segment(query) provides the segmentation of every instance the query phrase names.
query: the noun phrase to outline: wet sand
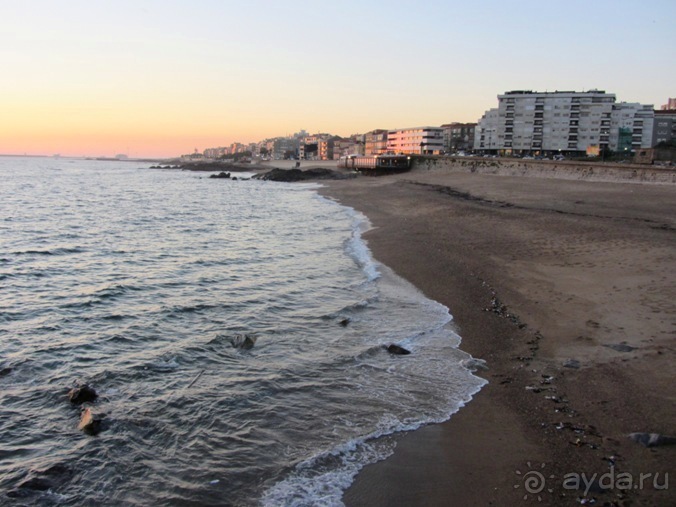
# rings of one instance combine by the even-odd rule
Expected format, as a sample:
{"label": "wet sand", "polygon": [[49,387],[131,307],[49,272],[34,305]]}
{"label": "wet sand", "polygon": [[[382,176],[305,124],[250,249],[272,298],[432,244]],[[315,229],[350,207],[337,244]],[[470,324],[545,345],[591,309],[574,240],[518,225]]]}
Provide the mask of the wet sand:
{"label": "wet sand", "polygon": [[[412,171],[401,175],[327,182],[321,192],[368,215],[374,228],[364,235],[375,257],[418,287],[427,296],[449,306],[462,341],[461,349],[487,361],[490,370],[478,373],[490,383],[445,424],[429,426],[399,437],[394,456],[364,469],[343,497],[348,506],[410,505],[415,506],[479,505],[577,505],[594,473],[597,479],[585,497],[617,505],[676,505],[676,446],[647,448],[628,439],[632,431],[676,435],[676,391],[674,379],[676,339],[676,185],[608,183],[442,172]],[[535,471],[545,477],[545,488],[527,488],[526,478],[537,478]],[[673,484],[664,489],[667,472]]]}

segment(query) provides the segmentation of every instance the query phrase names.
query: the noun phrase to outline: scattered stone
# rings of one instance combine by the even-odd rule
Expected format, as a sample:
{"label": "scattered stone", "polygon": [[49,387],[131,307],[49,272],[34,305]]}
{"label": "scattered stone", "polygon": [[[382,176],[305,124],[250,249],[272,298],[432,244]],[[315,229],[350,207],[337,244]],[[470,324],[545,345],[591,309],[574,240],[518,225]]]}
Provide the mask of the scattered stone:
{"label": "scattered stone", "polygon": [[630,352],[637,349],[637,347],[634,347],[629,345],[625,343],[622,343],[618,344],[605,344],[604,346],[618,352]]}
{"label": "scattered stone", "polygon": [[407,355],[411,353],[410,351],[398,345],[394,344],[391,344],[385,348],[390,353],[396,355]]}
{"label": "scattered stone", "polygon": [[473,372],[480,370],[489,370],[485,360],[481,359],[473,358],[469,358],[461,361],[461,364],[466,368]]}
{"label": "scattered stone", "polygon": [[672,445],[676,444],[676,437],[668,436],[663,435],[655,433],[631,433],[629,436],[630,439],[647,447],[654,447],[668,445]]}
{"label": "scattered stone", "polygon": [[102,429],[101,424],[102,416],[98,414],[94,414],[90,408],[85,408],[87,409],[83,410],[78,428],[79,429],[88,434],[93,436],[98,434]]}
{"label": "scattered stone", "polygon": [[579,369],[581,365],[579,361],[575,359],[568,359],[563,363],[563,367],[565,367],[575,369]]}
{"label": "scattered stone", "polygon": [[95,390],[87,385],[82,386],[71,389],[68,395],[70,402],[74,404],[81,404],[87,402],[92,402],[96,400],[98,396]]}
{"label": "scattered stone", "polygon": [[257,340],[257,336],[252,334],[238,334],[231,338],[230,337],[230,342],[234,348],[238,348],[246,350],[252,349]]}

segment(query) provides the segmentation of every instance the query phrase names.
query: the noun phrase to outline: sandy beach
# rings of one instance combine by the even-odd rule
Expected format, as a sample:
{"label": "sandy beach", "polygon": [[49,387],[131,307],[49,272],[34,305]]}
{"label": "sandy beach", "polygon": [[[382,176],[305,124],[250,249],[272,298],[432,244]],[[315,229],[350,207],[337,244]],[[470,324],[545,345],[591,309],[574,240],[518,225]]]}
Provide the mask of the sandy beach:
{"label": "sandy beach", "polygon": [[[581,497],[600,505],[676,505],[676,446],[646,447],[627,438],[631,432],[645,432],[676,436],[676,393],[674,380],[676,324],[676,185],[596,182],[415,170],[399,175],[327,182],[320,192],[366,214],[374,227],[364,235],[375,257],[419,288],[425,295],[448,306],[462,340],[462,349],[487,362],[488,370],[476,372],[490,383],[446,423],[399,436],[394,456],[363,469],[343,498],[348,506],[408,505],[413,506],[483,505],[579,505]],[[528,482],[542,477],[544,484]]]}

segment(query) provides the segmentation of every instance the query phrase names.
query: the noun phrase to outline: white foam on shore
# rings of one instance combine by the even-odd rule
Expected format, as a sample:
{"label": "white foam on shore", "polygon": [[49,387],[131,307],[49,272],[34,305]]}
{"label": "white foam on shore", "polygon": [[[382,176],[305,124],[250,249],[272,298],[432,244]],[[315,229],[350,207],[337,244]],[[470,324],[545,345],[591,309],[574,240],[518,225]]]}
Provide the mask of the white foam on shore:
{"label": "white foam on shore", "polygon": [[[368,390],[372,400],[384,401],[392,412],[384,412],[372,431],[350,439],[318,453],[296,464],[286,476],[266,490],[261,499],[263,506],[343,506],[343,495],[363,467],[385,459],[393,454],[396,444],[393,435],[403,432],[413,431],[425,425],[444,422],[467,403],[488,382],[474,374],[466,365],[471,364],[472,357],[458,349],[461,339],[450,326],[453,319],[447,307],[426,297],[414,286],[387,267],[375,261],[362,235],[371,225],[367,217],[330,199],[325,199],[344,208],[353,219],[353,232],[346,244],[346,252],[364,272],[368,281],[376,284],[378,296],[368,306],[378,306],[377,312],[368,318],[378,319],[371,324],[380,329],[391,330],[391,340],[413,352],[406,359],[384,362],[382,356],[366,355],[357,359],[357,365],[350,374],[356,390]],[[420,392],[429,394],[429,400],[416,399]],[[375,376],[372,372],[386,372],[386,376]]]}

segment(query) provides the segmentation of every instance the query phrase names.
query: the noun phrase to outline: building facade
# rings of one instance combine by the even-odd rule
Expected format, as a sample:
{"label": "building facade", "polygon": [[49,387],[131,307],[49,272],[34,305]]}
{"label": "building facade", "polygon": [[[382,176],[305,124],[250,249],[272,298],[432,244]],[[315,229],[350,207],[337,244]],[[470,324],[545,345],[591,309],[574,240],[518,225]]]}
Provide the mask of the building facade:
{"label": "building facade", "polygon": [[387,151],[392,153],[415,154],[427,154],[431,155],[440,153],[444,150],[443,139],[443,130],[439,127],[415,127],[406,129],[392,130],[388,131],[387,138]]}
{"label": "building facade", "polygon": [[616,151],[626,151],[649,147],[652,142],[652,124],[653,106],[636,104],[616,103],[615,95],[597,89],[584,92],[561,91],[551,92],[513,91],[498,96],[498,108],[488,111],[479,122],[475,134],[474,148],[486,152],[498,152],[505,155],[540,154],[573,154],[596,153],[607,150]]}
{"label": "building facade", "polygon": [[292,157],[296,158],[299,147],[299,140],[293,137],[289,137],[285,138],[276,138],[273,143],[272,156],[275,160],[280,160]]}
{"label": "building facade", "polygon": [[610,126],[609,147],[612,151],[625,153],[635,151],[642,148],[652,148],[654,117],[654,110],[652,105],[643,105],[636,103],[619,103],[613,105]]}
{"label": "building facade", "polygon": [[670,144],[676,142],[676,109],[670,110],[660,110],[654,112],[653,137],[652,142],[652,146],[657,146],[663,143]]}
{"label": "building facade", "polygon": [[388,130],[376,129],[365,134],[365,145],[364,154],[368,156],[371,155],[379,155],[387,152]]}
{"label": "building facade", "polygon": [[661,110],[676,110],[676,98],[669,98],[666,104],[665,104],[661,106]]}
{"label": "building facade", "polygon": [[448,153],[454,153],[461,151],[472,150],[473,148],[475,136],[476,123],[451,123],[440,126],[443,130],[444,150]]}

